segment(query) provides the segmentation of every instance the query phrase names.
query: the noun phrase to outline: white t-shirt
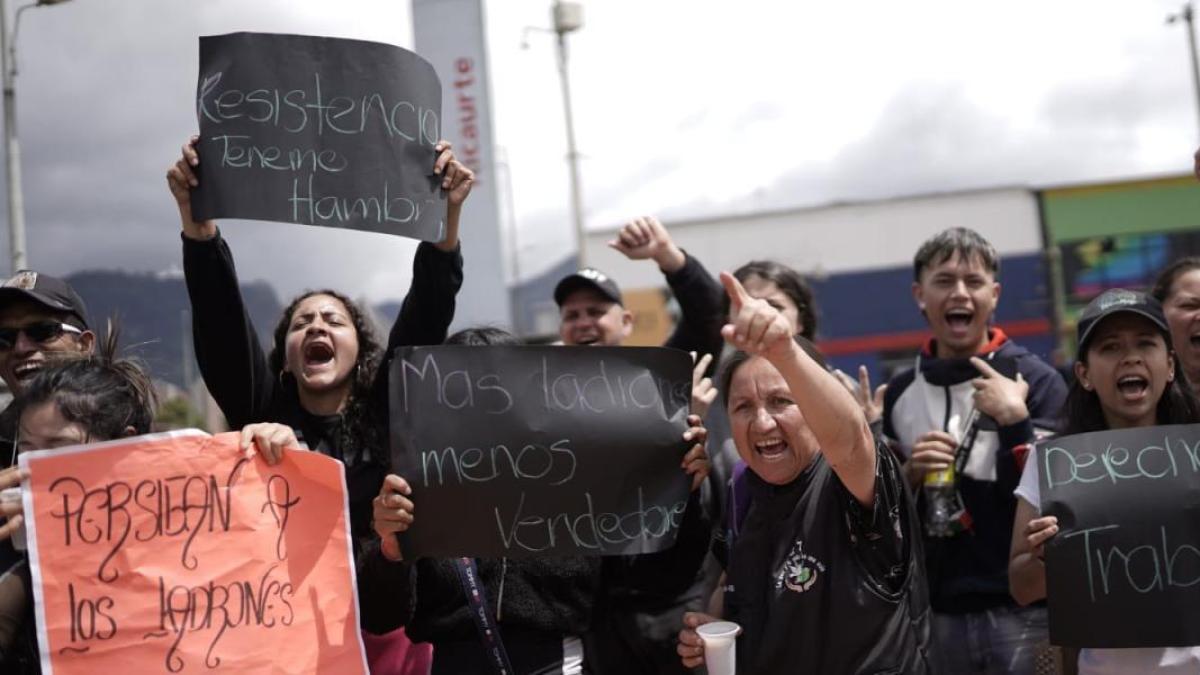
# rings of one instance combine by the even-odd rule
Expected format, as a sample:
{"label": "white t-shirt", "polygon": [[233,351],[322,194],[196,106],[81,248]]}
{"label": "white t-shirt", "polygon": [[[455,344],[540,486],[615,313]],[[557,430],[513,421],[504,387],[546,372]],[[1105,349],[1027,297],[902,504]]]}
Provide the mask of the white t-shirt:
{"label": "white t-shirt", "polygon": [[[1147,672],[1171,674],[1200,674],[1200,646],[1187,647],[1106,649],[1086,648],[1081,650],[1079,658],[1079,675],[1134,675]],[[1019,484],[1014,494],[1028,503],[1040,512],[1040,487],[1036,447],[1028,453]]]}

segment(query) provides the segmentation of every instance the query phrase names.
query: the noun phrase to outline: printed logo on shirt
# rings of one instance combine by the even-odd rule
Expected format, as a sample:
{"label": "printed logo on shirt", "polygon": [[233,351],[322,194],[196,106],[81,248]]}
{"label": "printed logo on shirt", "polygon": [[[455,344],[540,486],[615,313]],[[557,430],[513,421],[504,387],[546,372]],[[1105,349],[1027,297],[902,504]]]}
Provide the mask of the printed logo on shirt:
{"label": "printed logo on shirt", "polygon": [[803,552],[803,542],[797,539],[776,576],[776,589],[779,590],[785,587],[789,590],[800,593],[807,591],[813,586],[826,569],[825,565],[814,557]]}

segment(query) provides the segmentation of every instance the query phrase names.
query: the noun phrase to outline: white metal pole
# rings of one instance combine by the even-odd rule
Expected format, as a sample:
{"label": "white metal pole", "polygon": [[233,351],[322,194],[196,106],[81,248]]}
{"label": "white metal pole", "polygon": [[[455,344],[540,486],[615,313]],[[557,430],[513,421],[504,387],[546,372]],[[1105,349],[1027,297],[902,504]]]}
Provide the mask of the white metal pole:
{"label": "white metal pole", "polygon": [[7,0],[0,0],[0,68],[3,72],[3,95],[4,141],[6,160],[6,180],[12,272],[26,268],[25,234],[20,153],[16,122],[15,85],[15,63],[13,50],[13,36],[8,33]]}
{"label": "white metal pole", "polygon": [[579,157],[576,144],[570,90],[566,38],[567,30],[556,22],[557,54],[563,100],[567,142],[567,158],[569,170],[572,217],[578,245],[578,267],[586,267],[586,241],[584,227],[582,197],[578,165]]}
{"label": "white metal pole", "polygon": [[1193,83],[1193,92],[1196,98],[1197,104],[1196,113],[1200,121],[1200,60],[1198,60],[1195,31],[1194,26],[1194,18],[1192,5],[1190,1],[1184,6],[1182,14],[1185,21],[1189,45],[1189,53],[1191,65],[1191,71]]}

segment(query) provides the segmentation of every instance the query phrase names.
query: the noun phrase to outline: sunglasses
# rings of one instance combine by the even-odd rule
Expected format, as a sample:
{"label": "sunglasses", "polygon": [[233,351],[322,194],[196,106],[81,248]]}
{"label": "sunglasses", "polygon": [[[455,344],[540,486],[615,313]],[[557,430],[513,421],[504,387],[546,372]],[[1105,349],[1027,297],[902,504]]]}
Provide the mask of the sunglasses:
{"label": "sunglasses", "polygon": [[83,331],[76,327],[66,323],[51,321],[33,323],[20,327],[0,327],[0,351],[8,351],[14,348],[22,332],[30,340],[39,344],[44,344],[59,338],[65,333],[80,335]]}

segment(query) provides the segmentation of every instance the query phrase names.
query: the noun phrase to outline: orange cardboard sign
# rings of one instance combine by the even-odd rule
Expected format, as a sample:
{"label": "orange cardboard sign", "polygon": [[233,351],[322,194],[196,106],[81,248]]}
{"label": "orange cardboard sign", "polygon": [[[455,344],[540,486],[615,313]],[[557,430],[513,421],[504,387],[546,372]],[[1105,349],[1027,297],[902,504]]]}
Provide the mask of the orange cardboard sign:
{"label": "orange cardboard sign", "polygon": [[32,473],[23,490],[43,672],[49,675],[112,673],[367,673],[358,619],[343,466],[331,458],[302,450],[287,451],[279,464],[270,467],[260,458],[245,459],[239,451],[237,432],[212,436],[192,430],[23,454],[19,462]]}

